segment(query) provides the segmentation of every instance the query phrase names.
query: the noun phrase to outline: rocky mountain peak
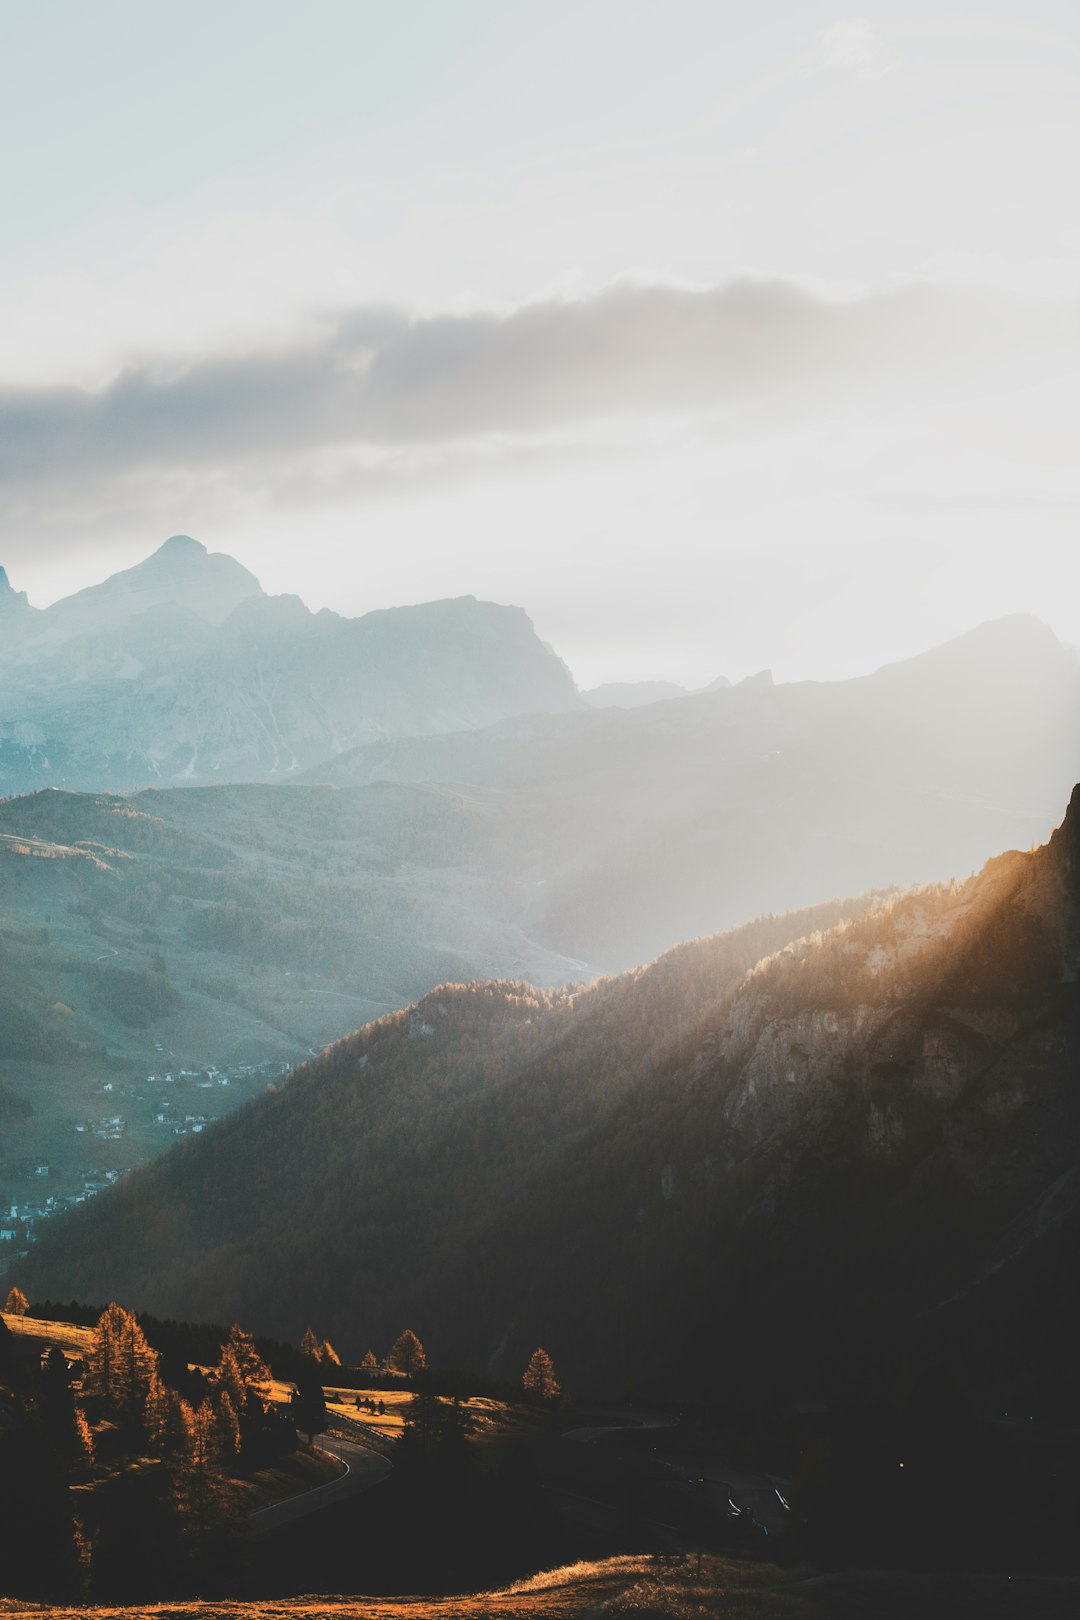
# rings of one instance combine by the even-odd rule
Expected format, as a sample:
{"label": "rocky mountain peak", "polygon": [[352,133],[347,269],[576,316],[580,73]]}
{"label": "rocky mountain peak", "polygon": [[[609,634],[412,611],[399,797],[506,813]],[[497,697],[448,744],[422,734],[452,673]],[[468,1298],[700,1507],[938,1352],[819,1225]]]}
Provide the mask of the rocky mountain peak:
{"label": "rocky mountain peak", "polygon": [[29,606],[26,592],[16,592],[11,585],[4,567],[0,566],[0,612]]}
{"label": "rocky mountain peak", "polygon": [[185,555],[192,556],[206,556],[208,552],[204,544],[185,534],[175,534],[167,539],[152,555],[159,558],[165,557],[172,558]]}
{"label": "rocky mountain peak", "polygon": [[50,622],[63,630],[98,632],[114,629],[134,615],[168,604],[187,609],[212,625],[220,625],[241,602],[263,594],[258,579],[234,558],[222,553],[209,553],[202,543],[182,533],[167,539],[158,549],[140,563],[55,604],[48,611]]}

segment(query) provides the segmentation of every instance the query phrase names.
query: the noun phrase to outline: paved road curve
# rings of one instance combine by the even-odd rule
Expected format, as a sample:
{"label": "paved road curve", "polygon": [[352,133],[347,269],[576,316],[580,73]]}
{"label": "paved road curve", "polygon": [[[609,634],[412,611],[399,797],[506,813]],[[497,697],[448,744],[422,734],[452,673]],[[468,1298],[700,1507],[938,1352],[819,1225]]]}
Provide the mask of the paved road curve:
{"label": "paved road curve", "polygon": [[345,1471],[337,1478],[259,1510],[250,1516],[248,1522],[250,1533],[263,1534],[379,1484],[390,1474],[392,1466],[388,1459],[366,1447],[336,1435],[321,1437],[316,1443],[318,1449],[340,1459],[345,1465]]}

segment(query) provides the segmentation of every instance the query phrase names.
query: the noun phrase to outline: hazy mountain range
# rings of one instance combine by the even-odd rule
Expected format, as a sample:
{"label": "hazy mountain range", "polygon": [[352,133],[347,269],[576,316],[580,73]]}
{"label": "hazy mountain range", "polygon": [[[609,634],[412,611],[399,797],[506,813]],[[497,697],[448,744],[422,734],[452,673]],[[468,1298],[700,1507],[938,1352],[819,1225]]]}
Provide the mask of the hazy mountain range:
{"label": "hazy mountain range", "polygon": [[704,687],[696,689],[687,688],[666,680],[627,682],[612,682],[582,691],[582,696],[590,706],[597,708],[632,708],[643,707],[653,703],[693,695],[697,691],[708,692],[728,688],[732,684],[726,677],[720,676]]}
{"label": "hazy mountain range", "polygon": [[483,803],[492,820],[490,839],[501,869],[533,890],[526,924],[536,939],[612,970],[647,960],[680,938],[712,932],[767,911],[781,911],[884,884],[918,882],[971,872],[997,850],[1045,839],[1080,771],[1080,665],[1075,654],[1037,620],[1020,616],[990,623],[930,652],[852,681],[774,685],[767,673],[722,690],[635,709],[534,716],[501,722],[480,732],[388,741],[344,753],[305,777],[344,785],[382,780],[449,783]]}
{"label": "hazy mountain range", "polygon": [[[441,982],[507,977],[556,986],[647,961],[679,940],[841,895],[969,873],[1000,848],[1029,846],[1044,838],[1080,769],[1080,678],[1075,657],[1039,622],[1020,617],[985,626],[944,647],[852,682],[774,685],[768,676],[631,710],[580,705],[569,676],[514,610],[493,609],[566,706],[562,712],[507,717],[480,729],[398,738],[345,751],[282,784],[188,787],[126,796],[43,791],[0,802],[0,1103],[6,1117],[0,1188],[16,1198],[29,1165],[51,1163],[56,1191],[72,1192],[88,1170],[136,1164],[172,1139],[175,1118],[140,1087],[155,1068],[294,1062],[373,1017],[418,998]],[[236,721],[239,688],[212,679],[246,614],[282,611],[238,564],[177,541],[139,567],[41,614],[17,600],[4,613],[34,628],[1,642],[7,672],[71,667],[73,652],[113,661],[156,621],[194,625],[210,650],[191,675],[145,686],[137,677],[35,687],[34,700],[75,716],[68,732],[77,751],[95,691],[109,698],[78,769],[107,775],[117,700],[129,701],[148,745],[160,726],[183,725],[196,690],[203,737],[236,737],[235,760],[254,734]],[[411,692],[446,693],[455,673],[440,626],[452,621],[492,680],[518,657],[479,655],[476,603],[452,603],[349,621],[308,613],[295,600],[288,610],[306,630],[294,643],[321,670],[325,647],[370,647],[379,635],[416,636],[429,663],[404,668]],[[194,1099],[192,1128],[248,1094],[234,1085]],[[29,745],[17,757],[47,781],[63,780],[52,752]],[[100,1141],[86,1125],[121,1115],[122,1136]],[[165,576],[179,604],[144,610]],[[216,627],[187,603],[213,599]],[[486,715],[509,706],[505,697],[476,704]],[[166,637],[147,656],[173,657]]]}
{"label": "hazy mountain range", "polygon": [[115,1295],[163,1313],[243,1319],[294,1337],[310,1319],[353,1354],[413,1321],[443,1358],[513,1370],[538,1338],[577,1381],[610,1385],[621,1378],[703,1392],[736,1382],[744,1397],[822,1399],[872,1392],[908,1367],[947,1353],[965,1360],[971,1386],[996,1393],[1072,1377],[1071,1331],[1077,1319],[1080,1119],[1080,791],[1047,847],[1001,855],[970,880],[762,923],[672,950],[652,966],[579,992],[542,993],[520,982],[445,988],[343,1040],[297,1072],[280,1091],[153,1164],[46,1236],[25,1272],[37,1295]]}
{"label": "hazy mountain range", "polygon": [[200,542],[178,534],[137,566],[38,612],[0,578],[0,792],[22,792],[41,785],[120,791],[158,783],[281,779],[359,743],[383,737],[478,727],[514,713],[567,710],[581,705],[570,672],[539,640],[522,610],[464,598],[376,612],[350,620],[326,610],[313,614],[294,596],[267,597],[255,577],[229,556],[208,554]]}

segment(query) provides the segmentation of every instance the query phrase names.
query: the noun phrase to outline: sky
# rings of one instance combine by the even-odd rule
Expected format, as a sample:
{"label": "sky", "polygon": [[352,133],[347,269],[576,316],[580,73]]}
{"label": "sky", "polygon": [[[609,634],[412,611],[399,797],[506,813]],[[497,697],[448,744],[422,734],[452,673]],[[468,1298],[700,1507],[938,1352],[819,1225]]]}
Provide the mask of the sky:
{"label": "sky", "polygon": [[690,686],[771,666],[778,678],[840,678],[913,653],[1001,613],[1031,611],[1080,646],[1080,190],[1080,9],[1070,3],[874,4],[850,12],[811,0],[399,0],[219,1],[1,0],[0,37],[0,563],[39,606],[139,560],[176,531],[240,558],[268,588],[347,613],[465,593],[523,606],[582,683],[667,677]]}

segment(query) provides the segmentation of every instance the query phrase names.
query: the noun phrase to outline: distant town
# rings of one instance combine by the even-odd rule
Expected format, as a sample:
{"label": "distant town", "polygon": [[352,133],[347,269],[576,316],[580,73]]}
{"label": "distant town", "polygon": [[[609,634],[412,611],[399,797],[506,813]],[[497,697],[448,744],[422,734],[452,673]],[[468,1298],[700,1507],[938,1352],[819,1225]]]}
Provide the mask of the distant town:
{"label": "distant town", "polygon": [[[150,1106],[152,1122],[165,1138],[200,1134],[216,1118],[237,1105],[230,1097],[228,1110],[212,1107],[208,1098],[201,1109],[194,1105],[192,1091],[213,1092],[218,1088],[235,1087],[252,1094],[278,1082],[293,1066],[286,1061],[221,1066],[162,1068],[138,1078],[106,1080],[100,1088],[101,1096],[110,1100],[102,1112],[72,1121],[72,1132],[106,1142],[123,1141],[136,1108]],[[43,1222],[94,1197],[130,1173],[133,1166],[86,1168],[72,1190],[48,1192],[48,1183],[58,1175],[55,1167],[44,1158],[24,1161],[13,1168],[16,1179],[34,1184],[33,1194],[0,1202],[0,1276],[12,1261],[26,1257]]]}

